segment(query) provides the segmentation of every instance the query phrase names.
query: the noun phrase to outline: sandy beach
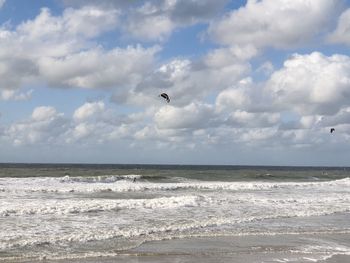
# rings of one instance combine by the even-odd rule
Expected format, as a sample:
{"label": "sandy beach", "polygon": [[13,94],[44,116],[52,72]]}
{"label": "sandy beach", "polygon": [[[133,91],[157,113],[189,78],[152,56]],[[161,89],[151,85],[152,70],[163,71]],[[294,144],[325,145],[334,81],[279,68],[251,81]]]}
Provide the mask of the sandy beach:
{"label": "sandy beach", "polygon": [[238,237],[233,237],[189,238],[147,242],[137,248],[125,251],[116,252],[116,256],[78,259],[46,261],[51,263],[82,262],[95,263],[99,262],[108,263],[117,262],[136,263],[140,262],[149,263],[171,263],[175,262],[179,263],[202,262],[206,263],[213,262],[259,262],[263,263],[272,262],[312,262],[343,263],[350,262],[350,234],[314,234],[296,235],[292,234],[290,235],[256,236],[255,235]]}
{"label": "sandy beach", "polygon": [[[349,253],[341,250],[338,246],[339,254],[330,250],[330,246],[337,244],[350,244],[350,236],[347,234],[343,235],[286,235],[264,236],[226,237],[188,239],[180,240],[173,240],[165,242],[153,242],[147,243],[135,250],[136,253],[140,253],[139,260],[142,262],[315,262],[320,261],[333,262],[349,262],[350,258],[350,254],[346,255],[342,253]],[[148,254],[151,258],[151,260],[146,259]],[[152,257],[152,253],[157,254]],[[134,258],[129,262],[134,262]]]}

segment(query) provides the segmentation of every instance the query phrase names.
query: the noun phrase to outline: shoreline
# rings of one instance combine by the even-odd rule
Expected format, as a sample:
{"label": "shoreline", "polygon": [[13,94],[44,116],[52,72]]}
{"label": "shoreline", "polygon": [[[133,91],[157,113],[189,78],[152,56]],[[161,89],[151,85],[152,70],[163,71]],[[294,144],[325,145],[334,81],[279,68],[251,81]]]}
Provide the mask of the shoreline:
{"label": "shoreline", "polygon": [[[268,236],[264,235],[232,236],[204,237],[180,238],[158,241],[152,241],[146,242],[136,248],[119,252],[115,251],[115,255],[110,255],[93,257],[58,259],[52,260],[43,258],[43,262],[52,263],[69,263],[67,262],[81,263],[85,262],[92,263],[96,263],[101,262],[105,263],[120,262],[132,263],[141,262],[145,263],[192,262],[203,262],[203,263],[216,262],[306,262],[345,263],[350,262],[350,234],[280,234]],[[28,261],[23,261],[27,263],[37,262],[38,261]]]}

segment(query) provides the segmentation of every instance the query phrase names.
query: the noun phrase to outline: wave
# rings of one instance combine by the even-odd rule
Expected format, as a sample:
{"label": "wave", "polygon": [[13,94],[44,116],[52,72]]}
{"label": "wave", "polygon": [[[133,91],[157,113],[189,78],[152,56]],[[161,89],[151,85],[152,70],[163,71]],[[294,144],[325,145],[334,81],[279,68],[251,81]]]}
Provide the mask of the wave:
{"label": "wave", "polygon": [[174,197],[164,197],[148,199],[120,199],[116,200],[104,199],[90,199],[74,200],[70,199],[56,200],[31,200],[25,203],[22,199],[17,201],[13,200],[8,201],[4,200],[0,208],[0,216],[36,215],[59,214],[57,215],[72,214],[98,212],[117,211],[123,209],[172,209],[182,207],[190,207],[199,206],[201,201],[203,203],[203,197],[197,196],[178,196]]}
{"label": "wave", "polygon": [[[303,192],[295,195],[270,196],[258,195],[251,193],[238,193],[233,196],[223,193],[219,195],[215,193],[208,193],[201,195],[187,195],[164,197],[141,199],[104,199],[100,198],[92,199],[88,198],[80,199],[73,198],[69,199],[3,199],[0,209],[0,217],[17,216],[32,216],[36,215],[40,216],[53,214],[58,215],[110,212],[117,212],[120,210],[137,210],[138,214],[142,213],[143,209],[151,210],[160,209],[170,209],[170,210],[189,207],[196,208],[209,208],[213,211],[221,212],[225,210],[241,211],[248,210],[253,213],[266,214],[269,209],[274,209],[276,215],[281,214],[285,210],[297,210],[290,215],[303,216],[308,216],[314,214],[320,215],[331,212],[345,212],[350,211],[350,196],[339,193],[335,193],[323,195],[307,195]],[[250,212],[244,212],[245,216]],[[226,213],[230,216],[230,211]]]}
{"label": "wave", "polygon": [[144,241],[183,237],[230,234],[234,235],[255,234],[251,231],[264,231],[265,235],[283,231],[295,231],[299,233],[306,230],[350,231],[348,223],[329,223],[313,228],[313,219],[310,220],[312,227],[304,223],[300,224],[298,218],[335,214],[333,221],[341,213],[350,213],[350,178],[328,181],[294,182],[248,181],[242,182],[202,181],[178,177],[156,179],[152,181],[151,176],[133,175],[112,175],[85,177],[0,178],[0,218],[3,228],[9,230],[0,232],[0,251],[20,251],[21,256],[26,251],[37,251],[64,250],[68,247],[79,248],[89,246],[96,248],[111,243],[114,252],[130,241],[134,241],[138,244]]}
{"label": "wave", "polygon": [[[283,231],[283,232],[268,231],[264,229],[257,231],[252,228],[248,228],[243,231],[241,227],[237,229],[233,226],[244,223],[257,222],[274,219],[296,217],[304,217],[306,214],[305,212],[296,211],[274,215],[249,216],[244,218],[225,218],[221,217],[207,218],[185,222],[176,222],[155,226],[131,226],[125,227],[115,226],[111,226],[107,228],[85,227],[82,225],[79,229],[75,229],[70,232],[61,233],[59,232],[51,232],[50,235],[35,235],[28,238],[15,238],[3,239],[0,249],[21,248],[46,245],[45,246],[53,245],[65,247],[68,244],[78,243],[83,244],[104,241],[120,240],[137,241],[166,240],[167,239],[188,237],[219,236],[225,235],[234,236],[257,235],[297,234],[305,234],[306,232],[301,229],[290,232]],[[350,229],[342,229],[322,230],[313,233],[350,233]],[[319,216],[332,215],[335,211],[321,212],[322,211],[314,212],[310,211],[306,215]],[[222,226],[231,226],[231,228],[225,228],[220,231]]]}
{"label": "wave", "polygon": [[111,183],[122,180],[130,180],[139,179],[143,177],[142,175],[136,174],[130,174],[126,175],[109,175],[90,177],[72,177],[68,175],[65,176],[59,179],[61,183],[71,183],[75,182],[86,183]]}
{"label": "wave", "polygon": [[[83,252],[83,251],[67,254],[66,251],[49,252],[43,251],[38,252],[32,251],[21,256],[13,256],[2,258],[0,256],[0,262],[23,262],[45,260],[62,261],[89,260],[96,259],[100,261],[104,258],[111,258],[119,256],[131,255],[138,256],[140,252],[126,251],[138,247],[143,244],[147,240],[141,240],[119,248],[105,251],[95,251],[91,250]],[[311,261],[313,262],[324,261],[336,255],[350,255],[350,247],[334,242],[327,242],[326,240],[316,239],[312,239],[310,244],[301,244],[290,250],[287,250],[296,256],[290,258],[289,260],[285,257],[281,260],[276,259],[275,262],[288,262]],[[239,234],[233,235],[229,233],[225,234],[206,233],[202,234],[180,235],[175,238],[192,238],[205,237],[209,238],[213,237],[238,236],[245,236],[246,234]],[[283,231],[285,232],[272,232],[248,233],[246,235],[263,236],[288,235],[297,235],[301,233],[295,232]],[[302,233],[304,235],[333,234],[349,234],[349,231],[332,232],[326,231],[308,232],[310,231]],[[168,237],[161,238],[153,238],[152,241],[157,241],[173,239]],[[300,252],[303,257],[297,257]]]}
{"label": "wave", "polygon": [[82,177],[44,178],[0,178],[0,193],[21,193],[40,192],[44,193],[48,192],[61,193],[75,192],[79,193],[104,192],[133,192],[156,191],[194,190],[225,190],[229,191],[252,190],[287,189],[309,189],[333,187],[345,188],[350,186],[350,178],[346,178],[330,181],[306,182],[261,182],[257,181],[251,182],[222,182],[214,181],[210,182],[194,181],[157,183],[145,181],[138,181],[134,184],[131,178],[143,178],[139,175],[128,175],[119,177],[113,176],[86,178]]}

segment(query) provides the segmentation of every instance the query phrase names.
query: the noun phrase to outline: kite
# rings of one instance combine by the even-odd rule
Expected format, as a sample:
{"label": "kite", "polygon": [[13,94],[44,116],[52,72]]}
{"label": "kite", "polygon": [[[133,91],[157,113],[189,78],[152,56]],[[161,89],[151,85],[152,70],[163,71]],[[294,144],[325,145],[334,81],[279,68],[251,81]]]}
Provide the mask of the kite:
{"label": "kite", "polygon": [[161,93],[159,96],[165,99],[167,102],[168,104],[170,102],[170,98],[169,98],[168,94],[164,93]]}

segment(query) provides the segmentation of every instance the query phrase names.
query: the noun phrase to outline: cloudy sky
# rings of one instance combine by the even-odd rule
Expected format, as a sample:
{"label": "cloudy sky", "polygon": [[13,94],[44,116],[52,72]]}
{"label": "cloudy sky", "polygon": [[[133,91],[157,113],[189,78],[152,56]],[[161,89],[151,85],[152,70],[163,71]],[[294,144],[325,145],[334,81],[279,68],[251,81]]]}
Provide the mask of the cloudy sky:
{"label": "cloudy sky", "polygon": [[[49,0],[44,1],[0,0],[0,162],[166,163],[194,164],[297,165],[350,165],[350,0],[190,0],[117,1]],[[169,104],[157,96],[164,91],[172,98]],[[335,127],[335,132],[330,134],[330,127]]]}

